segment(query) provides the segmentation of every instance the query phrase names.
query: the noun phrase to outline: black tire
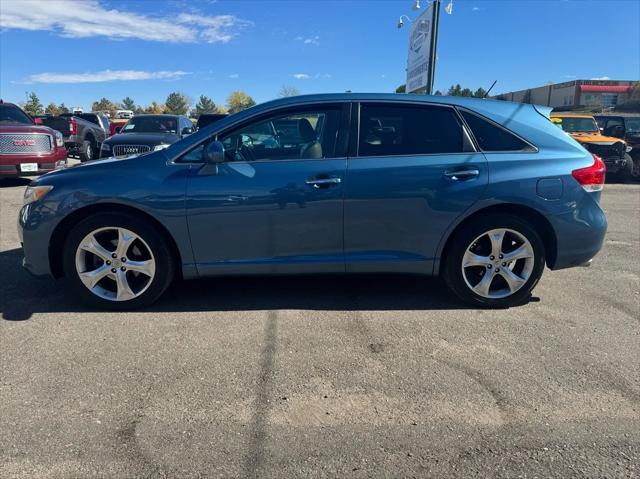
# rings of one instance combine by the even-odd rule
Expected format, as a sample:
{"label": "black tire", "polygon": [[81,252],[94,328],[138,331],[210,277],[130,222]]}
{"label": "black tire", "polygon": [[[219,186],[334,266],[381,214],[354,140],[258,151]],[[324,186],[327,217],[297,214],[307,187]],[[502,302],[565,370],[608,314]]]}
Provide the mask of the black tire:
{"label": "black tire", "polygon": [[[63,250],[63,263],[65,279],[84,302],[91,306],[111,310],[130,310],[147,306],[155,302],[170,285],[175,275],[175,262],[163,234],[154,226],[145,219],[129,213],[97,213],[86,218],[74,226],[67,236]],[[124,228],[136,234],[144,241],[149,248],[155,261],[155,273],[145,290],[138,296],[132,299],[124,301],[109,300],[96,295],[81,281],[76,266],[76,251],[81,242],[87,235],[96,230],[107,227]]]}
{"label": "black tire", "polygon": [[[490,214],[486,216],[478,217],[462,227],[450,241],[447,247],[442,271],[442,275],[447,285],[460,299],[476,307],[493,308],[506,308],[523,304],[528,301],[543,272],[545,264],[545,250],[543,242],[532,224],[511,214]],[[475,293],[465,280],[462,270],[462,262],[467,249],[482,234],[491,230],[502,228],[512,230],[526,238],[533,249],[534,257],[530,275],[526,282],[516,291],[509,296],[501,298],[488,298]],[[485,275],[486,271],[478,274]]]}
{"label": "black tire", "polygon": [[623,183],[628,183],[633,181],[633,177],[634,169],[633,161],[629,155],[625,153],[625,158],[626,162],[615,175],[616,180]]}
{"label": "black tire", "polygon": [[85,162],[93,159],[95,149],[92,142],[88,140],[84,140],[79,153],[79,157],[81,162]]}
{"label": "black tire", "polygon": [[624,167],[627,171],[626,177],[626,181],[631,182],[640,182],[640,155],[636,154],[635,157],[631,157],[631,155],[627,154],[624,156],[627,160],[627,165]]}

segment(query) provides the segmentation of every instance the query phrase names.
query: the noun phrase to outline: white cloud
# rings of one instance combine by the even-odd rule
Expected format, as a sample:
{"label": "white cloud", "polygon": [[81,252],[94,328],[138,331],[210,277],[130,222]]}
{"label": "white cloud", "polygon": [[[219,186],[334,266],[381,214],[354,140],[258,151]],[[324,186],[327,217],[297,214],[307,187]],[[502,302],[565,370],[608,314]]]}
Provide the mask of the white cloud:
{"label": "white cloud", "polygon": [[306,73],[296,73],[291,75],[293,78],[301,80],[316,79],[327,79],[332,77],[332,75],[327,73],[311,75]]}
{"label": "white cloud", "polygon": [[95,83],[100,82],[123,81],[149,80],[162,79],[176,79],[191,73],[180,71],[158,71],[154,72],[135,70],[103,70],[105,71],[78,73],[43,73],[30,75],[22,83],[32,84],[33,83]]}
{"label": "white cloud", "polygon": [[296,41],[299,41],[307,45],[313,45],[317,46],[320,45],[320,36],[316,35],[315,36],[305,37],[300,36],[296,37]]}
{"label": "white cloud", "polygon": [[479,11],[481,10],[480,7],[474,6],[473,8],[472,6],[472,11]]}
{"label": "white cloud", "polygon": [[239,78],[240,75],[236,73],[234,73],[227,76],[231,79],[235,79]]}
{"label": "white cloud", "polygon": [[226,43],[237,35],[239,29],[252,24],[231,15],[208,16],[188,14],[182,14],[169,18],[153,17],[128,11],[107,8],[97,0],[10,0],[2,2],[0,13],[0,28],[29,30],[33,31],[42,30],[53,31],[64,37],[81,38],[100,36],[116,39],[134,38],[142,40],[178,43],[204,41],[210,43]]}
{"label": "white cloud", "polygon": [[610,77],[608,76],[601,76],[603,77],[598,77],[592,78],[589,80],[610,80]]}

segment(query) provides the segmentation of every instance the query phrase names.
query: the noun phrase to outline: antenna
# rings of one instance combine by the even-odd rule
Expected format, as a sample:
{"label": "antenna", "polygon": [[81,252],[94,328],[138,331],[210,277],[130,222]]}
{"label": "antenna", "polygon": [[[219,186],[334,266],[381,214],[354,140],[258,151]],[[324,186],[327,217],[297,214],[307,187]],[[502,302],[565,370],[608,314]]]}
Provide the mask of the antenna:
{"label": "antenna", "polygon": [[497,82],[497,80],[494,80],[494,81],[490,87],[486,92],[483,97],[483,99],[485,99],[493,88]]}

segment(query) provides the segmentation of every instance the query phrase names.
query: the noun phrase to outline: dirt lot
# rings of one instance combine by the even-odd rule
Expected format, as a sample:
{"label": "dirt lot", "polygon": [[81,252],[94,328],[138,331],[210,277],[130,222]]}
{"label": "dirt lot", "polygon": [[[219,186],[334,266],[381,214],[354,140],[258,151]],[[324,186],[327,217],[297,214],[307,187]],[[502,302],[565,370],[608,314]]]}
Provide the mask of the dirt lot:
{"label": "dirt lot", "polygon": [[223,279],[177,284],[154,309],[125,314],[85,310],[59,282],[32,279],[20,267],[21,255],[15,225],[24,185],[14,181],[0,186],[0,265],[2,284],[0,302],[0,477],[343,477],[640,477],[640,185],[607,185],[602,199],[611,224],[605,247],[591,268],[546,272],[531,303],[505,311],[484,311],[461,308],[438,280],[396,276]]}

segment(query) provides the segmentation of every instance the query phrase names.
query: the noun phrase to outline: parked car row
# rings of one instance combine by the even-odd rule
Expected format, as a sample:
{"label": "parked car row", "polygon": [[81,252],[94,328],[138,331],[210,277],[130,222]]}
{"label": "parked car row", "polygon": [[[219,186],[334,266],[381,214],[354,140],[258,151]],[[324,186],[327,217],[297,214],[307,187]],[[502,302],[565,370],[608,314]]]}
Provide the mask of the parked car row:
{"label": "parked car row", "polygon": [[216,114],[202,114],[196,125],[186,116],[165,114],[157,115],[135,115],[129,110],[118,111],[116,119],[110,120],[104,112],[93,112],[85,113],[78,109],[71,113],[65,113],[57,116],[47,115],[30,116],[17,105],[0,101],[0,176],[36,176],[66,165],[68,156],[77,156],[82,162],[112,156],[120,156],[141,153],[165,148],[200,128],[219,120],[228,115]]}

